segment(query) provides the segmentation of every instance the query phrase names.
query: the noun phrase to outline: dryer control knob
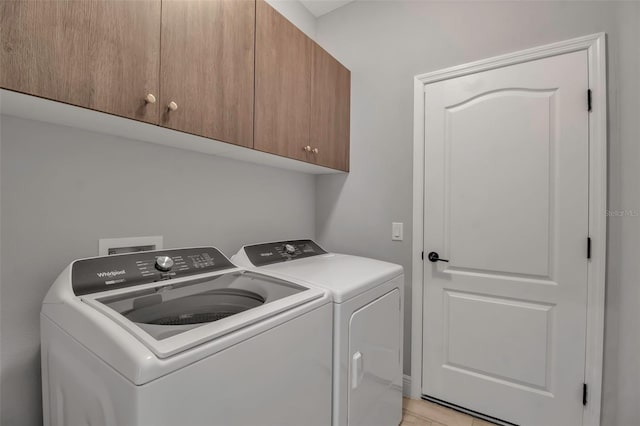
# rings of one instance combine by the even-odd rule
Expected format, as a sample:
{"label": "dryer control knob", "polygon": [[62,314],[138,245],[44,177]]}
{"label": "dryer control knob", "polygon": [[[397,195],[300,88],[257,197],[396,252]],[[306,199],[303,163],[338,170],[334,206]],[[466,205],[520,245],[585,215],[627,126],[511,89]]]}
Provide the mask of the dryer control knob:
{"label": "dryer control knob", "polygon": [[156,260],[155,267],[159,270],[165,272],[171,270],[174,264],[174,261],[168,256],[159,256]]}
{"label": "dryer control knob", "polygon": [[285,244],[284,247],[286,253],[290,255],[296,254],[295,253],[296,249],[294,245],[290,244]]}

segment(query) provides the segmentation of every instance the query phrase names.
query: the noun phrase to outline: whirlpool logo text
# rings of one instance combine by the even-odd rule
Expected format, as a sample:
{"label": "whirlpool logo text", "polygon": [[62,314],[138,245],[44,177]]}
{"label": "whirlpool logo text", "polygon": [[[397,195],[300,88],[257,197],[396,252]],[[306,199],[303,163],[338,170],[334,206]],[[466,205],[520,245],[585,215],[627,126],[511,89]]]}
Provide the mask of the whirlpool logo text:
{"label": "whirlpool logo text", "polygon": [[116,277],[120,275],[123,275],[127,272],[123,269],[124,270],[116,270],[105,272],[100,272],[96,275],[100,278],[111,278]]}

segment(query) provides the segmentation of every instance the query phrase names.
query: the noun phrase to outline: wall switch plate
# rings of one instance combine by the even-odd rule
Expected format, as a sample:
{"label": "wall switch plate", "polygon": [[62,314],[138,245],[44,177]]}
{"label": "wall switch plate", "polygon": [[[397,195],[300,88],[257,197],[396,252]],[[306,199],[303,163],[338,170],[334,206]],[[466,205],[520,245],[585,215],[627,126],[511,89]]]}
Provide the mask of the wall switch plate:
{"label": "wall switch plate", "polygon": [[403,223],[395,222],[393,223],[392,224],[392,240],[395,241],[402,241],[403,239]]}

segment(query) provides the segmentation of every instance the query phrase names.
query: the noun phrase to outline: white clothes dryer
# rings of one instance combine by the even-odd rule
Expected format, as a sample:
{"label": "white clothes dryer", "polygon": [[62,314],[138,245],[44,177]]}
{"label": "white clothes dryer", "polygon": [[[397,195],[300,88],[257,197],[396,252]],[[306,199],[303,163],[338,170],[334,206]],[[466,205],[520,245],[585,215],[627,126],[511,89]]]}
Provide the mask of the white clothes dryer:
{"label": "white clothes dryer", "polygon": [[41,313],[42,375],[44,424],[59,426],[87,424],[157,426],[246,425],[327,425],[331,422],[332,314],[331,297],[326,291],[236,267],[213,246],[126,254],[77,260],[71,263],[56,280],[43,302]]}
{"label": "white clothes dryer", "polygon": [[328,253],[311,240],[295,240],[244,246],[232,259],[233,263],[282,279],[292,280],[301,285],[312,285],[329,290],[333,294],[334,306],[333,345],[334,349],[333,378],[333,404],[332,425],[337,426],[397,426],[402,420],[402,352],[403,330],[403,289],[404,283],[403,268],[399,265],[367,258],[342,254]]}

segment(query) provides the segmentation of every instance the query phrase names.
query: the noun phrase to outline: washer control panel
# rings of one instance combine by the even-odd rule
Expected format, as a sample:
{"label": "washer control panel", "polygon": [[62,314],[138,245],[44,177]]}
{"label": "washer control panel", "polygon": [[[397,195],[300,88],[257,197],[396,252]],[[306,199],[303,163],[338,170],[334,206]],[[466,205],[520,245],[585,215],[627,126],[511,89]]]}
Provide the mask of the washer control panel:
{"label": "washer control panel", "polygon": [[255,266],[261,266],[324,254],[328,253],[311,240],[296,240],[288,241],[276,242],[245,246],[244,250],[250,262]]}
{"label": "washer control panel", "polygon": [[82,295],[143,284],[197,274],[214,272],[235,267],[220,251],[211,247],[180,249],[142,252],[100,257],[75,261],[72,267],[72,287],[75,295]]}

